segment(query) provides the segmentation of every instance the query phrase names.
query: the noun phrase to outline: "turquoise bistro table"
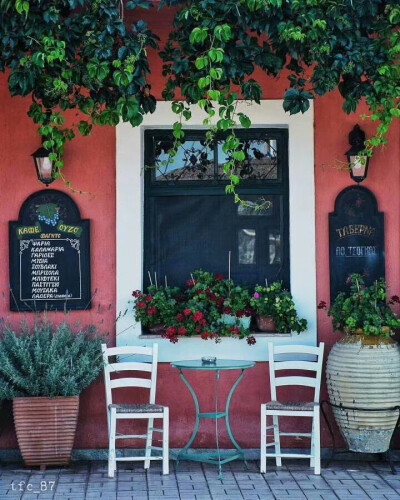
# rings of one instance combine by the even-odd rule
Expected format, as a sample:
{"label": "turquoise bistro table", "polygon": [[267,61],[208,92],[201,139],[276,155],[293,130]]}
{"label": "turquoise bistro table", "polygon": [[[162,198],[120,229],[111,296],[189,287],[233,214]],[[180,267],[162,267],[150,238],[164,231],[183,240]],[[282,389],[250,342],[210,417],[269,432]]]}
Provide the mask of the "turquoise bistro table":
{"label": "turquoise bistro table", "polygon": [[[186,445],[177,455],[176,460],[189,460],[217,465],[221,475],[222,465],[233,460],[240,459],[244,460],[244,452],[236,441],[232,433],[230,426],[229,413],[232,397],[237,387],[243,378],[246,369],[254,367],[255,362],[249,361],[222,359],[217,359],[215,363],[205,363],[201,360],[191,360],[177,361],[170,364],[179,370],[181,378],[190,391],[194,401],[196,413],[196,418],[195,427],[191,437]],[[183,372],[184,370],[209,371],[214,371],[216,375],[215,396],[215,412],[201,412],[198,399],[195,391],[186,378]],[[217,448],[216,452],[190,452],[189,450],[197,435],[199,428],[201,419],[215,419],[216,425],[216,440]],[[231,389],[227,399],[224,411],[219,411],[219,388],[220,372],[230,370],[240,370],[241,372]],[[227,431],[229,438],[236,450],[232,453],[221,453],[219,446],[218,419],[225,418]]]}

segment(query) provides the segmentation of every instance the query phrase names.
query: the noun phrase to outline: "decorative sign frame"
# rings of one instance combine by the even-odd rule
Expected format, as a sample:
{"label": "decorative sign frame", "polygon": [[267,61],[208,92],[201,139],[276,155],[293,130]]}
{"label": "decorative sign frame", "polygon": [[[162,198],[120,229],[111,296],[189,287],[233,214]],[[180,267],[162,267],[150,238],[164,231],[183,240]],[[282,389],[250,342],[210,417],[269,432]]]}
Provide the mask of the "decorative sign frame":
{"label": "decorative sign frame", "polygon": [[90,235],[90,220],[81,220],[79,209],[71,197],[60,191],[48,189],[31,194],[20,207],[19,220],[9,222],[10,268],[10,311],[76,310],[81,309],[89,309],[91,304]]}
{"label": "decorative sign frame", "polygon": [[351,186],[340,192],[336,199],[334,212],[329,214],[330,258],[330,269],[331,303],[340,291],[348,291],[346,280],[351,273],[358,273],[364,276],[366,284],[372,284],[375,280],[385,276],[384,217],[384,213],[378,211],[377,201],[374,194],[366,188],[358,186]]}

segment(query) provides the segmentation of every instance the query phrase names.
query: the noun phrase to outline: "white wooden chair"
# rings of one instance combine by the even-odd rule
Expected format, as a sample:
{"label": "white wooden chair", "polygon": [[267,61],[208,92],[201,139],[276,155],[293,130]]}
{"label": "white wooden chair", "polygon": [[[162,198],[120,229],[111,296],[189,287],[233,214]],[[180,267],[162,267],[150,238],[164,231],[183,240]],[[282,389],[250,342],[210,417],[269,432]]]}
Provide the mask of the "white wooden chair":
{"label": "white wooden chair", "polygon": [[[116,474],[116,461],[144,461],[144,468],[148,469],[152,460],[162,460],[162,466],[163,474],[169,474],[169,408],[155,404],[158,351],[158,345],[153,343],[153,347],[146,347],[132,346],[107,348],[106,344],[102,344],[103,355],[108,425],[109,443],[108,475],[111,479]],[[150,389],[149,404],[113,404],[113,390],[126,387]],[[146,444],[143,456],[116,457],[116,439],[135,439],[146,439]],[[128,419],[148,419],[147,434],[138,434],[120,435],[116,434],[117,421]],[[150,379],[142,376],[121,378],[111,378],[112,373],[131,372],[146,372],[150,374]],[[153,432],[162,433],[162,447],[152,447]],[[154,419],[162,419],[163,423],[162,429],[153,428]],[[162,456],[152,456],[152,450],[162,450]],[[119,356],[119,362],[110,362],[109,357]],[[132,356],[140,356],[140,361],[130,360]],[[144,356],[146,361],[142,362]],[[127,357],[129,361],[124,361]]]}
{"label": "white wooden chair", "polygon": [[[277,346],[270,342],[268,342],[271,395],[272,401],[261,405],[261,473],[266,473],[266,457],[275,457],[277,467],[282,465],[282,458],[310,458],[310,467],[314,467],[314,473],[320,475],[320,410],[319,401],[324,343],[320,343],[319,347],[295,345]],[[314,396],[311,401],[303,402],[285,402],[277,400],[277,389],[281,386],[307,386],[314,389]],[[279,428],[279,416],[309,417],[313,420],[311,433],[281,432]],[[296,436],[311,438],[311,449],[309,454],[281,453],[280,436]],[[294,370],[306,372],[308,374],[276,376],[279,370],[289,370],[290,374]],[[267,417],[272,417],[272,425],[267,426]],[[274,453],[267,452],[267,447],[274,447]],[[284,356],[284,360],[277,360],[276,356]],[[273,442],[266,442],[269,437],[273,437]],[[273,433],[269,435],[267,431],[272,429]],[[292,360],[295,354],[297,360]],[[304,360],[298,360],[300,356]]]}

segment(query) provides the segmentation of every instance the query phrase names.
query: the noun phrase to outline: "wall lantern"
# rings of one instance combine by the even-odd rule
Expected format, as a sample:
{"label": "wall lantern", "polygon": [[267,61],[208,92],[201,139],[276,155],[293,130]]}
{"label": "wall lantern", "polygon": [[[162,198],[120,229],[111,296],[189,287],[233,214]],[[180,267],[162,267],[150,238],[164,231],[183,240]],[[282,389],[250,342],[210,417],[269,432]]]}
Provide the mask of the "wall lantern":
{"label": "wall lantern", "polygon": [[32,155],[34,159],[38,179],[47,186],[54,181],[54,173],[53,162],[49,158],[50,152],[42,146],[33,153]]}
{"label": "wall lantern", "polygon": [[357,123],[349,134],[349,143],[351,147],[346,153],[350,171],[350,175],[353,180],[358,183],[362,182],[367,177],[369,161],[369,156],[358,154],[365,149],[365,141],[366,137],[364,132]]}

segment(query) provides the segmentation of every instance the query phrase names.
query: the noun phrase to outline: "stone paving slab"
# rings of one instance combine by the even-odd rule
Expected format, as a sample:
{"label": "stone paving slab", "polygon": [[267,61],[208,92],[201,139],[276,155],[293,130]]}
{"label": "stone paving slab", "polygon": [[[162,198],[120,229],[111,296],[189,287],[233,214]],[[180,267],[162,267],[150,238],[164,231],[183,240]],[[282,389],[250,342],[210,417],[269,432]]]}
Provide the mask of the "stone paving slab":
{"label": "stone paving slab", "polygon": [[189,462],[170,463],[170,475],[164,477],[161,472],[161,464],[153,464],[148,472],[144,470],[142,464],[118,464],[118,473],[114,479],[107,478],[107,462],[75,462],[68,468],[51,468],[45,472],[24,468],[18,465],[0,465],[0,500],[217,500],[400,500],[400,464],[398,476],[391,474],[388,464],[381,462],[371,462],[335,461],[327,468],[322,468],[321,476],[315,476],[306,461],[294,460],[287,460],[282,467],[277,467],[271,463],[267,465],[267,473],[259,474],[259,461],[249,461],[247,466],[239,461],[224,465],[222,478],[220,480],[216,466]]}

